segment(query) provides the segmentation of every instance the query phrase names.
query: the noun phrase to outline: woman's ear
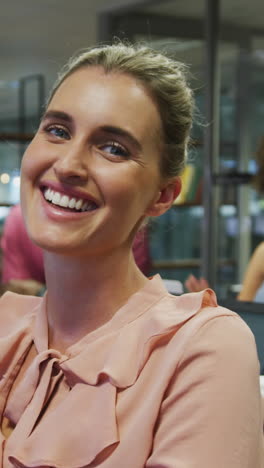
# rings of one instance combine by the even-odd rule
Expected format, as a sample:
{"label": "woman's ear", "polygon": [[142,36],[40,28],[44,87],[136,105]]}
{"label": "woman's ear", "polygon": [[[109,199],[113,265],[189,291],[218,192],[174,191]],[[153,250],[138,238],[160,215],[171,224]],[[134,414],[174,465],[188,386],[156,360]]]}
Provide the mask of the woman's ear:
{"label": "woman's ear", "polygon": [[158,193],[156,198],[148,209],[145,214],[147,216],[156,217],[161,215],[165,213],[171,206],[180,193],[181,189],[181,181],[180,177],[176,177],[173,179],[171,179],[164,184],[161,189]]}

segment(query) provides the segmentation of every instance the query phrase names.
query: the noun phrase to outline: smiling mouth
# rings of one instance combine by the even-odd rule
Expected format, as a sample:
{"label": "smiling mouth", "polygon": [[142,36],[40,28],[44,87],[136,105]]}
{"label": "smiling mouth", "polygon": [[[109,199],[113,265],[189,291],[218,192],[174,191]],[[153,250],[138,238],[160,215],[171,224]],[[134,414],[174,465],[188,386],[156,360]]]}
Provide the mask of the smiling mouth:
{"label": "smiling mouth", "polygon": [[49,188],[44,188],[42,192],[46,201],[52,204],[60,207],[68,211],[77,212],[86,212],[95,210],[99,206],[95,202],[86,200],[80,198],[72,197],[67,196],[69,195],[62,194]]}

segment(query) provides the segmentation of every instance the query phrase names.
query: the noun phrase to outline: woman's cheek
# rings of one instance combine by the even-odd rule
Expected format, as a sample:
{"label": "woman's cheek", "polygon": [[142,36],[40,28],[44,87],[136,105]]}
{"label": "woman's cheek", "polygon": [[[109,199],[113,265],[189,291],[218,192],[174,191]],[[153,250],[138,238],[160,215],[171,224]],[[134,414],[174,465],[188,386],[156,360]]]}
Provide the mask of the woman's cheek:
{"label": "woman's cheek", "polygon": [[22,160],[21,171],[22,173],[25,171],[31,170],[34,168],[35,164],[34,157],[33,158],[34,150],[34,139],[29,145],[25,151]]}
{"label": "woman's cheek", "polygon": [[21,175],[27,178],[33,179],[41,174],[47,164],[47,159],[45,156],[45,152],[43,148],[33,140],[32,141],[27,148],[24,154],[22,159],[21,170]]}

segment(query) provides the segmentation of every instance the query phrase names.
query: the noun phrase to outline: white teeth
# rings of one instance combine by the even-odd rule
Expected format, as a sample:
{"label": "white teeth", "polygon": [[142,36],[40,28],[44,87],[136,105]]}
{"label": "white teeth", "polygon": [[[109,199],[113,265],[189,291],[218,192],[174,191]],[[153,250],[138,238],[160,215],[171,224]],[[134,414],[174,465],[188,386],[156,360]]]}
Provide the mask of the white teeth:
{"label": "white teeth", "polygon": [[81,199],[77,199],[73,197],[71,199],[69,196],[60,194],[59,192],[56,192],[49,188],[47,188],[44,192],[44,196],[46,200],[50,201],[53,204],[58,205],[62,207],[78,210],[78,211],[81,210],[82,212],[86,211],[90,211],[94,209],[95,208],[95,204],[93,202],[85,201]]}
{"label": "white teeth", "polygon": [[57,192],[55,192],[53,196],[51,201],[52,201],[53,204],[59,205],[61,197],[61,195]]}
{"label": "white teeth", "polygon": [[50,201],[51,201],[54,193],[49,187],[44,193],[45,198]]}
{"label": "white teeth", "polygon": [[49,200],[49,193],[50,189],[48,189],[44,192],[44,196],[46,200]]}
{"label": "white teeth", "polygon": [[69,203],[69,197],[67,195],[63,195],[60,200],[59,205],[63,207],[68,207]]}
{"label": "white teeth", "polygon": [[78,210],[80,210],[82,206],[83,202],[80,198],[76,203],[75,205],[75,209]]}
{"label": "white teeth", "polygon": [[69,208],[75,208],[76,200],[75,198],[71,198],[71,199],[69,203]]}

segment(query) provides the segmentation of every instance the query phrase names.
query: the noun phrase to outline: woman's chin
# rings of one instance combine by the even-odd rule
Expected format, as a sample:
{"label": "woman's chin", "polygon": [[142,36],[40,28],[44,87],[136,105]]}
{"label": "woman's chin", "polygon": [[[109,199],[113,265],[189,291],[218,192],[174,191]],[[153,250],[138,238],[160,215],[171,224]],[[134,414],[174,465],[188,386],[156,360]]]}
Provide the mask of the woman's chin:
{"label": "woman's chin", "polygon": [[42,229],[38,228],[36,229],[29,227],[28,232],[30,238],[32,242],[45,251],[61,253],[71,251],[74,244],[72,240],[67,241],[66,236],[58,235],[60,234],[52,231],[54,230]]}

